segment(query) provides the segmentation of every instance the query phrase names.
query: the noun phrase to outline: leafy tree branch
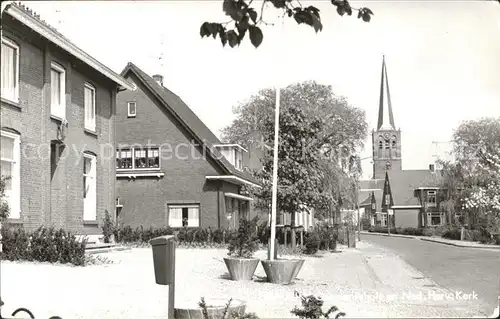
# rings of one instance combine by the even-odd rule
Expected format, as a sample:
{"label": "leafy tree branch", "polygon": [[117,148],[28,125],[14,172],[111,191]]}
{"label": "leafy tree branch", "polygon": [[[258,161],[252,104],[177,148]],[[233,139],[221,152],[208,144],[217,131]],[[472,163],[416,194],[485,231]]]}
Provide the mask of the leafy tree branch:
{"label": "leafy tree branch", "polygon": [[[200,28],[200,35],[202,38],[212,36],[214,39],[219,38],[223,46],[227,44],[232,48],[240,45],[248,32],[253,47],[258,48],[263,41],[263,33],[259,25],[263,24],[272,26],[263,19],[267,4],[271,4],[276,9],[281,11],[283,17],[293,18],[297,24],[304,24],[313,28],[316,33],[322,31],[323,27],[320,11],[317,7],[311,5],[307,6],[303,6],[299,0],[263,0],[260,9],[260,15],[252,5],[255,0],[223,0],[222,10],[231,20],[223,23],[213,22],[204,22]],[[374,13],[367,7],[353,8],[350,4],[348,0],[331,0],[331,4],[336,7],[337,13],[341,16],[347,15],[350,16],[356,11],[358,12],[357,17],[368,23]]]}

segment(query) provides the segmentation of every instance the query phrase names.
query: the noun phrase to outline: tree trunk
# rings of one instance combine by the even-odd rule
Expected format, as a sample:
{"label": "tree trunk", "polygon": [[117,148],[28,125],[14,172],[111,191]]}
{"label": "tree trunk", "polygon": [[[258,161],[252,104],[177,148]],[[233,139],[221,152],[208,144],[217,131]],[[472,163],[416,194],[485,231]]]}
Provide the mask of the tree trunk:
{"label": "tree trunk", "polygon": [[295,249],[296,247],[296,236],[295,219],[296,213],[294,210],[291,214],[291,238],[291,243],[292,249]]}

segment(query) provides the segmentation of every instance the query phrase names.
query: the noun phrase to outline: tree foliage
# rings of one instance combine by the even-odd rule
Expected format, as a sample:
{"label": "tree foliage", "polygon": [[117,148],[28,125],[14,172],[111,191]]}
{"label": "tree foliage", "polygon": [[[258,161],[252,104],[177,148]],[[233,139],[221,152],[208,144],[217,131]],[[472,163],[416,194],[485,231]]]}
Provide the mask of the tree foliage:
{"label": "tree foliage", "polygon": [[446,190],[445,203],[449,215],[457,210],[466,211],[467,223],[471,226],[483,226],[491,232],[500,232],[500,118],[482,118],[464,122],[454,131],[453,138],[455,160],[451,162],[445,162],[441,171],[443,176],[442,188]]}
{"label": "tree foliage", "polygon": [[[345,98],[337,96],[332,92],[331,86],[322,85],[312,81],[300,82],[280,90],[280,117],[287,115],[291,108],[298,108],[305,119],[304,125],[309,125],[310,121],[316,119],[321,122],[320,127],[314,134],[314,138],[301,145],[293,145],[302,148],[301,152],[316,153],[317,169],[322,172],[317,188],[318,196],[314,202],[317,217],[332,218],[333,211],[338,208],[342,203],[353,199],[351,177],[348,173],[357,166],[356,154],[366,138],[367,130],[366,116],[363,110],[350,106]],[[235,120],[222,131],[223,141],[231,143],[237,143],[247,148],[252,155],[256,153],[261,157],[268,156],[272,168],[272,148],[274,136],[274,118],[276,93],[274,89],[263,89],[233,109],[236,116]],[[270,188],[272,184],[271,175],[263,181],[269,191],[253,190],[253,194],[257,196],[257,206],[265,210],[270,204]],[[280,118],[280,143],[287,139],[288,130],[292,127],[284,128],[285,123]]]}
{"label": "tree foliage", "polygon": [[[318,137],[323,128],[324,120],[318,116],[307,116],[305,111],[296,105],[290,105],[280,116],[280,137],[278,145],[278,162],[277,211],[291,213],[292,229],[292,247],[295,247],[295,231],[294,226],[296,213],[311,208],[323,199],[322,181],[325,173],[320,169],[319,152],[320,141]],[[268,150],[262,160],[263,170],[258,173],[258,177],[268,182],[264,184],[261,196],[267,198],[271,198],[272,190],[273,150]],[[269,133],[268,139],[274,144],[274,122],[271,116],[265,123],[265,132]]]}
{"label": "tree foliage", "polygon": [[[306,5],[297,0],[263,0],[260,9],[253,6],[255,0],[222,0],[222,10],[231,20],[225,23],[211,22],[204,22],[200,28],[200,35],[202,38],[212,36],[214,39],[219,38],[223,46],[228,45],[232,48],[240,45],[247,33],[251,43],[256,48],[260,46],[264,38],[262,29],[258,26],[262,24],[270,24],[263,20],[264,11],[269,9],[268,5],[272,5],[275,9],[280,10],[284,18],[293,18],[297,24],[303,24],[313,28],[316,32],[322,31],[323,27],[321,19],[320,11],[317,7],[310,5]],[[341,16],[347,15],[351,16],[356,10],[358,19],[369,22],[373,13],[370,9],[365,7],[359,8],[353,8],[350,4],[348,0],[331,0],[331,4],[336,8],[337,13]]]}

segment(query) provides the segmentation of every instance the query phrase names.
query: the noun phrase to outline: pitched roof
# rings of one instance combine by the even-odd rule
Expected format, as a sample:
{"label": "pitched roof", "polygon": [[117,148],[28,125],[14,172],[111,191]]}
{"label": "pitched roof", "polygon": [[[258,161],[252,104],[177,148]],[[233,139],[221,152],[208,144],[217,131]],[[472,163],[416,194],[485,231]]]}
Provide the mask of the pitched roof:
{"label": "pitched roof", "polygon": [[160,85],[151,77],[130,61],[121,73],[122,76],[126,76],[129,71],[133,72],[143,83],[160,101],[165,108],[176,117],[179,121],[202,145],[208,149],[211,156],[221,167],[227,174],[233,175],[258,185],[262,184],[246,172],[237,170],[213,145],[222,144],[220,140],[213,133],[185,103],[183,102],[181,98],[166,88]]}
{"label": "pitched roof", "polygon": [[[402,170],[400,171],[389,171],[389,180],[391,185],[391,189],[394,201],[394,205],[419,205],[418,199],[414,195],[414,190],[419,187],[434,187],[438,173],[427,170]],[[430,185],[431,182],[434,185]]]}
{"label": "pitched roof", "polygon": [[2,15],[5,13],[22,23],[42,37],[55,44],[63,50],[75,57],[104,76],[118,85],[119,87],[132,90],[133,86],[122,77],[82,50],[65,37],[54,28],[41,19],[39,15],[23,4],[9,3],[2,10]]}

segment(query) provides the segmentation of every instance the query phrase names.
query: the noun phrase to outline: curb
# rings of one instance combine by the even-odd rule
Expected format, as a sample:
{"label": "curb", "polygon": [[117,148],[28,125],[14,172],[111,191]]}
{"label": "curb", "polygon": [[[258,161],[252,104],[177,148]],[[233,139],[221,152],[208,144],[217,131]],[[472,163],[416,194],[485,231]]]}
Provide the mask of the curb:
{"label": "curb", "polygon": [[397,234],[391,234],[391,235],[383,233],[365,232],[361,232],[361,234],[380,236],[393,237],[405,238],[410,239],[417,239],[423,241],[437,243],[451,246],[467,248],[492,249],[500,249],[500,246],[494,245],[467,245],[451,242],[433,239],[428,237],[420,236],[401,235]]}
{"label": "curb", "polygon": [[467,245],[459,244],[451,242],[436,240],[429,238],[419,238],[420,240],[430,242],[439,243],[452,246],[459,247],[470,248],[489,249],[500,249],[500,246],[494,245],[484,245],[480,246],[480,244],[476,245]]}
{"label": "curb", "polygon": [[411,239],[418,239],[418,237],[416,236],[405,235],[395,234],[389,234],[391,235],[384,233],[366,232],[367,231],[363,232],[362,230],[361,234],[372,235],[378,236],[395,237]]}
{"label": "curb", "polygon": [[96,248],[88,250],[85,251],[85,254],[94,254],[111,252],[120,251],[131,250],[131,248],[127,247],[108,247],[106,248]]}

